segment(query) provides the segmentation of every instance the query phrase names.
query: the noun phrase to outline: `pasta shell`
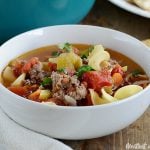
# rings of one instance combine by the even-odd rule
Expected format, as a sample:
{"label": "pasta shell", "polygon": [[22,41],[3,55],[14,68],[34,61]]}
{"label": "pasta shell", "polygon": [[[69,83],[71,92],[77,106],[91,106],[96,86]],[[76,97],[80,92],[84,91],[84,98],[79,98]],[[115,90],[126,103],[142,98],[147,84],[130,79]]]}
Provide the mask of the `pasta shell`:
{"label": "pasta shell", "polygon": [[12,84],[12,86],[22,86],[23,81],[25,80],[26,74],[24,73],[20,75]]}
{"label": "pasta shell", "polygon": [[40,93],[39,99],[44,101],[45,100],[46,100],[50,97],[52,93],[51,94],[50,90],[41,90]]}
{"label": "pasta shell", "polygon": [[92,102],[93,105],[98,105],[102,104],[103,99],[99,97],[100,96],[96,93],[98,92],[96,92],[92,89],[89,89]]}
{"label": "pasta shell", "polygon": [[126,86],[125,86],[121,88],[116,91],[114,97],[120,100],[131,96],[143,90],[144,89],[140,86],[136,85],[128,85]]}
{"label": "pasta shell", "polygon": [[106,103],[110,103],[113,102],[117,100],[118,99],[114,97],[107,93],[103,87],[101,91],[102,93],[102,98],[104,101],[102,102]]}
{"label": "pasta shell", "polygon": [[71,62],[74,66],[76,70],[77,69],[82,66],[82,60],[78,55],[73,52],[67,53],[68,55],[68,60],[69,58]]}
{"label": "pasta shell", "polygon": [[57,69],[68,68],[74,70],[74,66],[72,61],[71,63],[71,61],[68,54],[66,53],[64,53],[60,55],[57,59]]}
{"label": "pasta shell", "polygon": [[102,94],[105,96],[102,96],[102,98],[98,95],[99,94],[92,89],[89,89],[92,102],[93,105],[99,105],[109,103],[114,102],[116,99],[110,96],[109,93],[106,97],[106,93]]}
{"label": "pasta shell", "polygon": [[11,82],[15,81],[16,79],[16,78],[11,67],[7,66],[9,67],[6,67],[3,73],[3,78],[8,81]]}
{"label": "pasta shell", "polygon": [[104,51],[104,47],[101,45],[95,45],[94,48],[90,54],[89,53],[88,59],[89,59],[94,56],[94,55],[99,53],[100,51]]}
{"label": "pasta shell", "polygon": [[42,104],[51,106],[55,106],[57,105],[53,102],[42,102]]}
{"label": "pasta shell", "polygon": [[102,70],[101,69],[101,68],[100,64],[104,61],[108,61],[110,58],[110,56],[108,52],[104,50],[103,46],[101,45],[97,45],[93,48],[95,49],[89,54],[88,61],[88,65],[92,67],[94,69],[98,71]]}
{"label": "pasta shell", "polygon": [[49,58],[49,62],[53,63],[57,63],[57,58]]}
{"label": "pasta shell", "polygon": [[73,52],[69,52],[71,53],[63,53],[56,58],[49,58],[49,61],[53,63],[56,63],[57,65],[57,69],[67,68],[72,69],[77,69],[82,66],[82,60],[78,55]]}

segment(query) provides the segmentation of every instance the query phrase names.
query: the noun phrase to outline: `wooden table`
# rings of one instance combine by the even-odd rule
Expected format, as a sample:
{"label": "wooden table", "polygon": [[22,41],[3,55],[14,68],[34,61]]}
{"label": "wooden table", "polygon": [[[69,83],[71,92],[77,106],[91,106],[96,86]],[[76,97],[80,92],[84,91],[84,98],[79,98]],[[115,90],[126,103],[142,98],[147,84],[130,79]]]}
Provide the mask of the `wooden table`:
{"label": "wooden table", "polygon": [[[148,38],[150,38],[150,19],[143,18],[127,12],[117,7],[105,0],[97,0],[93,8],[86,18],[80,23],[85,24],[87,24],[101,26],[110,28],[125,32],[141,40]],[[150,108],[149,108],[142,117],[138,119],[138,120],[128,127],[118,132],[111,135],[99,138],[87,140],[73,141],[62,141],[66,144],[70,146],[75,150],[124,150],[126,149],[126,145],[127,143],[134,144],[141,144],[141,145],[145,143],[150,145]]]}

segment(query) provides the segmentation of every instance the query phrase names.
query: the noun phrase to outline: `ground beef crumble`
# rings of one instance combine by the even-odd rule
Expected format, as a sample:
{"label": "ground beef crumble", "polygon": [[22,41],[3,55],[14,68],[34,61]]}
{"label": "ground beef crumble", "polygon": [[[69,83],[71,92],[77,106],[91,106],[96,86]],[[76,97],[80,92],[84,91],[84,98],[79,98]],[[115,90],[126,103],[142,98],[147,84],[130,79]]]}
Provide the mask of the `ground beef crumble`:
{"label": "ground beef crumble", "polygon": [[73,75],[75,76],[70,76],[66,74],[61,74],[56,72],[52,72],[51,76],[53,83],[52,82],[52,87],[53,97],[56,98],[60,99],[65,100],[65,95],[67,95],[75,99],[76,100],[80,100],[86,97],[87,93],[87,89],[86,88],[77,78],[77,76]]}
{"label": "ground beef crumble", "polygon": [[27,78],[24,83],[26,85],[36,84],[40,84],[41,83],[43,78],[46,77],[50,76],[50,72],[49,72],[42,70],[42,68],[40,64],[36,64],[34,65],[33,65],[32,69],[28,72],[27,77]]}

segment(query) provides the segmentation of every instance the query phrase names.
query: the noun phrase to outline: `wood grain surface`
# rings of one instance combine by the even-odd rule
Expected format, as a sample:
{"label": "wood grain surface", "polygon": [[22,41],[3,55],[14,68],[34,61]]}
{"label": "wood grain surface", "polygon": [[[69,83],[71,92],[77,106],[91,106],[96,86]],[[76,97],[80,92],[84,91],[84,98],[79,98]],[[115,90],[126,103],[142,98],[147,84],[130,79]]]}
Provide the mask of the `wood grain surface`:
{"label": "wood grain surface", "polygon": [[[150,38],[150,19],[143,18],[130,13],[119,8],[110,3],[106,0],[97,0],[93,8],[89,14],[87,16],[81,23],[81,24],[85,24],[101,26],[110,28],[118,30],[129,34],[141,40],[145,39]],[[138,120],[128,127],[118,132],[111,135],[99,138],[87,140],[73,141],[62,141],[66,144],[70,146],[75,150],[123,150],[127,149],[126,144],[130,143],[131,144],[133,145],[138,144],[136,145],[144,146],[144,144],[148,144],[143,148],[149,149],[150,150],[150,107]],[[142,150],[142,146],[141,149],[139,146],[139,150]],[[130,150],[134,149],[135,148],[131,148]]]}

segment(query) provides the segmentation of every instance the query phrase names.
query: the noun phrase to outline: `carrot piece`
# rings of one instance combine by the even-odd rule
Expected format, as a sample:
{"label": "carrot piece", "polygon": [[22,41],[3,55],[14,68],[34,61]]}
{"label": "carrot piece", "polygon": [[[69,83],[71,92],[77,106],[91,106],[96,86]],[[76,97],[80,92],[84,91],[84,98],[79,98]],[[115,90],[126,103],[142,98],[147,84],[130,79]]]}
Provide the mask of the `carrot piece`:
{"label": "carrot piece", "polygon": [[121,74],[119,73],[114,73],[112,77],[114,85],[117,86],[121,85],[123,81],[123,78]]}
{"label": "carrot piece", "polygon": [[17,86],[19,87],[15,86],[10,86],[12,87],[8,87],[9,90],[14,93],[21,96],[25,96],[26,95],[28,91],[26,87],[21,87]]}
{"label": "carrot piece", "polygon": [[35,101],[36,101],[40,102],[39,98],[41,90],[39,89],[37,90],[28,96],[28,99]]}
{"label": "carrot piece", "polygon": [[27,73],[33,66],[34,65],[38,63],[39,61],[37,57],[35,57],[31,58],[24,66],[23,65],[22,72]]}
{"label": "carrot piece", "polygon": [[22,69],[22,72],[26,73],[31,69],[31,65],[32,64],[28,63],[24,65]]}
{"label": "carrot piece", "polygon": [[116,65],[113,69],[111,73],[112,76],[114,73],[120,73],[122,76],[124,73],[124,71],[123,71],[121,66],[118,64],[116,64]]}

